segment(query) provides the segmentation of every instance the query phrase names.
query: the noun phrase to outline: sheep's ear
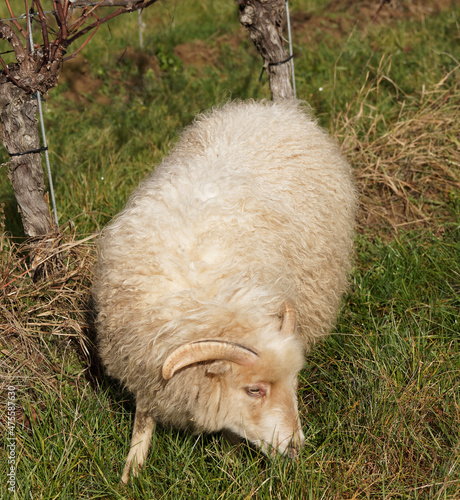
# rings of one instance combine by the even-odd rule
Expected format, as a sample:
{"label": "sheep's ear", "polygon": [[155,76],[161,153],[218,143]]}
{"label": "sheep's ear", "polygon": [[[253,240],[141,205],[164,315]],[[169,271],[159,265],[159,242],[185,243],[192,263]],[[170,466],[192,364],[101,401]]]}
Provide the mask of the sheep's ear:
{"label": "sheep's ear", "polygon": [[222,375],[230,371],[231,369],[231,365],[229,362],[225,361],[216,361],[212,363],[206,368],[206,374],[213,375]]}
{"label": "sheep's ear", "polygon": [[288,301],[284,306],[282,323],[281,330],[281,334],[284,336],[290,336],[294,334],[296,323],[296,312],[293,306]]}
{"label": "sheep's ear", "polygon": [[227,341],[210,339],[203,339],[197,341],[185,344],[179,347],[170,354],[164,362],[162,369],[162,375],[165,380],[169,380],[173,376],[175,372],[185,367],[201,362],[222,360],[231,362],[246,366],[253,364],[259,356],[257,352],[246,346],[236,343]]}

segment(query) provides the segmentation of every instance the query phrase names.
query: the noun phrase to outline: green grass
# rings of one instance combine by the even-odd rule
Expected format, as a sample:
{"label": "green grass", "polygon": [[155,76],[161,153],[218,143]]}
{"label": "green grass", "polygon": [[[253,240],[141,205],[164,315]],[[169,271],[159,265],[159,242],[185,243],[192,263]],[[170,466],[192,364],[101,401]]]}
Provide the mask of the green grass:
{"label": "green grass", "polygon": [[[72,82],[64,81],[48,95],[45,116],[60,222],[74,221],[65,254],[66,276],[37,285],[27,278],[24,250],[15,246],[22,233],[5,167],[0,170],[0,199],[4,206],[3,228],[15,238],[1,236],[0,371],[2,400],[7,385],[15,385],[18,409],[16,422],[17,484],[15,499],[179,499],[183,498],[332,499],[460,499],[460,211],[458,183],[458,63],[455,52],[459,40],[458,5],[434,15],[410,16],[379,24],[358,22],[350,13],[324,9],[324,2],[301,0],[292,6],[298,96],[311,104],[323,125],[344,139],[362,189],[363,207],[356,247],[356,266],[335,334],[316,346],[300,376],[299,408],[307,445],[295,461],[268,460],[244,444],[228,449],[220,435],[196,436],[158,427],[146,465],[140,477],[126,486],[118,484],[130,441],[134,408],[132,398],[90,365],[94,359],[88,300],[94,251],[91,240],[72,248],[72,242],[98,230],[122,208],[131,191],[171,148],[181,128],[197,113],[231,98],[270,98],[266,79],[258,83],[262,60],[241,28],[232,2],[204,0],[200,2],[164,2],[145,10],[144,52],[156,60],[154,67],[142,68],[130,57],[121,57],[127,46],[137,47],[137,13],[120,17],[99,32],[83,52],[87,65],[76,77],[98,80],[98,85],[86,93],[72,91]],[[386,222],[368,217],[376,207],[386,215],[397,201],[405,205],[396,218]],[[7,461],[0,459],[0,498],[15,498],[6,491]],[[399,222],[413,210],[416,215],[409,231]],[[310,23],[299,22],[306,11],[314,14]],[[390,168],[392,161],[406,176],[398,177]],[[183,53],[203,59],[182,61]],[[0,161],[8,160],[3,150]]]}
{"label": "green grass", "polygon": [[[353,498],[457,498],[460,492],[460,403],[459,399],[460,353],[458,320],[459,300],[459,232],[453,230],[438,239],[426,231],[407,234],[389,243],[359,239],[359,263],[335,334],[310,353],[300,379],[300,411],[306,437],[306,445],[300,458],[294,461],[270,461],[243,445],[229,453],[220,436],[193,436],[161,427],[157,430],[148,462],[141,476],[125,487],[118,484],[130,437],[133,407],[132,401],[106,379],[100,379],[96,389],[83,377],[77,356],[65,340],[44,340],[55,346],[55,355],[48,353],[48,360],[59,370],[46,387],[27,369],[23,369],[24,381],[16,380],[18,404],[24,408],[23,427],[18,424],[18,498],[185,498]],[[53,300],[57,293],[50,290],[45,300]],[[4,478],[4,461],[0,472]]]}

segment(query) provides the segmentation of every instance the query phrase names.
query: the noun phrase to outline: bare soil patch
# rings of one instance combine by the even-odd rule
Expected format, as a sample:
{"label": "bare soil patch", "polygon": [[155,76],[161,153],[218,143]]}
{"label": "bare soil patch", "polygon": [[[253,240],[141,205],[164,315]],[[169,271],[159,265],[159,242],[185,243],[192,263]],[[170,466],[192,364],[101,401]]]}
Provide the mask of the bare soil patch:
{"label": "bare soil patch", "polygon": [[59,75],[59,83],[68,83],[69,89],[64,95],[67,99],[79,102],[85,102],[86,100],[85,95],[94,95],[101,86],[102,82],[91,75],[89,63],[83,56],[79,55],[74,58],[69,60],[64,63]]}
{"label": "bare soil patch", "polygon": [[195,41],[184,43],[176,46],[174,50],[175,55],[179,57],[185,65],[191,65],[199,68],[208,65],[214,66],[217,62],[219,58],[219,51],[216,47],[212,47],[202,40],[195,40]]}
{"label": "bare soil patch", "polygon": [[365,28],[372,25],[389,23],[399,19],[421,19],[451,7],[456,0],[385,0],[375,1],[331,0],[321,12],[297,11],[292,18],[292,26],[298,42],[306,42],[313,38],[322,37],[327,34],[336,38],[341,38],[348,34],[354,27]]}

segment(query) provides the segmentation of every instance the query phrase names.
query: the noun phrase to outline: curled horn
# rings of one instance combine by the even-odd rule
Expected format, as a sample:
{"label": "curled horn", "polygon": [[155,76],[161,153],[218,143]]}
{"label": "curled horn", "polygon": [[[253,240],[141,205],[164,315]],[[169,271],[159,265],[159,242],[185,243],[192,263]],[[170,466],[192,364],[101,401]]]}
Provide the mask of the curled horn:
{"label": "curled horn", "polygon": [[247,366],[255,362],[258,356],[257,352],[243,345],[231,342],[218,340],[200,340],[182,345],[172,352],[166,359],[162,368],[162,375],[165,380],[171,379],[175,372],[183,368],[192,364],[205,361],[224,360]]}
{"label": "curled horn", "polygon": [[288,301],[284,306],[283,315],[283,319],[281,329],[281,334],[287,336],[293,335],[295,329],[296,321],[296,312],[293,306]]}

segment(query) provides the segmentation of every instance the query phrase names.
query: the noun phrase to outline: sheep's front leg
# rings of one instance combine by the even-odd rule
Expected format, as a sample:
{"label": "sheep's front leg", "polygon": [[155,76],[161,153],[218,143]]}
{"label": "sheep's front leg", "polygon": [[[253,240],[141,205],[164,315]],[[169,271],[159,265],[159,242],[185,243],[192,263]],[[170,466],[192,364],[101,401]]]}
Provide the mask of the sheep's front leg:
{"label": "sheep's front leg", "polygon": [[122,474],[122,483],[127,483],[132,469],[132,475],[137,476],[139,471],[143,464],[148,452],[151,442],[152,435],[155,425],[155,421],[150,414],[137,408],[135,418],[130,450]]}

